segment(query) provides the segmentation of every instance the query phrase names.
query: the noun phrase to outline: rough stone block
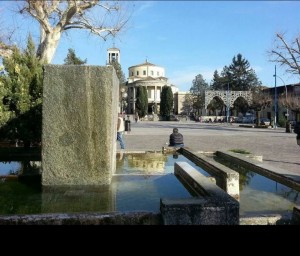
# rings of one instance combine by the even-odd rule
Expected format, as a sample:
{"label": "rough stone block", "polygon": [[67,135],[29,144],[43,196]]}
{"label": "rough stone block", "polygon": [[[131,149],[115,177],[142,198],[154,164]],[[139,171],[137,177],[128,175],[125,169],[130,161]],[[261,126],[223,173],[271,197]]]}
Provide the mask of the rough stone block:
{"label": "rough stone block", "polygon": [[111,65],[102,67],[96,66],[62,65],[45,65],[44,70],[43,99],[43,120],[42,143],[42,185],[97,185],[110,184],[112,175],[115,170],[116,161],[115,157],[116,149],[116,126],[119,82],[114,69]]}

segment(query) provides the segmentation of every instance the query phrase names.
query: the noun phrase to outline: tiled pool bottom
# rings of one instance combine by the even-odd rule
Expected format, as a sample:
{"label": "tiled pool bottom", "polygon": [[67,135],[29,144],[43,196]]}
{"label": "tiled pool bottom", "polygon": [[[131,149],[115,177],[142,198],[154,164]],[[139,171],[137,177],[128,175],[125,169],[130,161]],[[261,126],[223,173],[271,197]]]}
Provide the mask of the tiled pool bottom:
{"label": "tiled pool bottom", "polygon": [[[79,212],[108,212],[119,211],[123,212],[128,211],[150,211],[159,212],[160,202],[160,198],[185,198],[192,197],[174,175],[174,162],[179,161],[188,162],[204,175],[209,176],[205,171],[181,155],[165,155],[161,153],[149,153],[143,154],[131,154],[117,155],[117,166],[116,173],[110,186],[86,186],[47,188],[43,188],[43,192],[39,187],[34,187],[14,181],[8,181],[2,180],[0,183],[0,214],[66,213]],[[284,214],[292,211],[293,206],[299,203],[299,192],[298,192],[255,173],[240,169],[240,216],[250,215],[276,213]],[[8,162],[0,165],[0,175],[4,175],[4,169],[8,172],[13,173],[22,172],[22,163]],[[38,162],[30,162],[34,167],[38,166]],[[26,166],[29,166],[28,161]]]}

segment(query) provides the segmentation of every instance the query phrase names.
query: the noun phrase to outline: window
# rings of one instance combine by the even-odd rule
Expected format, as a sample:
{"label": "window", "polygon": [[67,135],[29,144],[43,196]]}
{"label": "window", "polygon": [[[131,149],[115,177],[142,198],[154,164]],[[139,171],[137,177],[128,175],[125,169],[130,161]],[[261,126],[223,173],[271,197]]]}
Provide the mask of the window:
{"label": "window", "polygon": [[133,74],[135,73],[131,72],[131,76],[135,75]]}
{"label": "window", "polygon": [[143,75],[146,75],[146,70],[143,70]]}
{"label": "window", "polygon": [[151,90],[147,90],[148,99],[149,98],[151,98]]}
{"label": "window", "polygon": [[154,72],[152,70],[151,73],[152,77],[154,74]]}
{"label": "window", "polygon": [[157,76],[159,76],[159,72],[157,70]]}
{"label": "window", "polygon": [[139,71],[137,71],[137,76],[139,76]]}

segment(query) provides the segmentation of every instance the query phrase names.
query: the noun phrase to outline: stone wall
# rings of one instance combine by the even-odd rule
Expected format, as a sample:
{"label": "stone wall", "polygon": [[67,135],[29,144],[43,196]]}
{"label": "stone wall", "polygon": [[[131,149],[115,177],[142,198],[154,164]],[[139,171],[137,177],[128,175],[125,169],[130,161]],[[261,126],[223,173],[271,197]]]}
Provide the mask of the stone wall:
{"label": "stone wall", "polygon": [[116,149],[116,129],[119,82],[114,69],[111,65],[102,67],[96,66],[62,65],[45,65],[44,70],[43,99],[43,120],[42,143],[42,185],[97,185],[110,184],[112,175],[115,170],[116,161],[115,157]]}

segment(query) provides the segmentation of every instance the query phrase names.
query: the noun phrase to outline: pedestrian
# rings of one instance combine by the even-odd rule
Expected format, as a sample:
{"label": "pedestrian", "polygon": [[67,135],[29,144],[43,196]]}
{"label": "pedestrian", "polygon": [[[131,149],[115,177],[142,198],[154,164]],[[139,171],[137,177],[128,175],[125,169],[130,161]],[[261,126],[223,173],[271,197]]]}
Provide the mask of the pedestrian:
{"label": "pedestrian", "polygon": [[178,132],[178,128],[174,128],[172,133],[169,138],[169,146],[178,147],[184,147],[183,136],[182,134]]}
{"label": "pedestrian", "polygon": [[125,130],[124,121],[122,113],[119,113],[118,117],[117,128],[117,141],[119,141],[121,149],[125,149],[125,144],[123,140],[123,134]]}
{"label": "pedestrian", "polygon": [[135,122],[137,123],[139,118],[138,113],[136,113],[135,116]]}

